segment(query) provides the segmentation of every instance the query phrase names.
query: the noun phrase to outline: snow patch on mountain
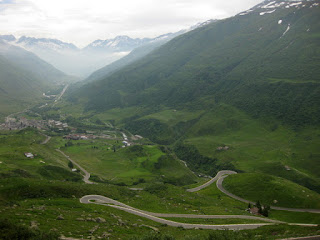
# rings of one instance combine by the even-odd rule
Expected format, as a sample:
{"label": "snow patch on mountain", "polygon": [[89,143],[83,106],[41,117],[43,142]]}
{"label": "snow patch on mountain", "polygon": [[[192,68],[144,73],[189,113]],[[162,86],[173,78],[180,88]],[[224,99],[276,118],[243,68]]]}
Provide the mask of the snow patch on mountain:
{"label": "snow patch on mountain", "polygon": [[262,17],[263,15],[275,12],[277,10],[270,10],[272,11],[263,12],[259,13]]}
{"label": "snow patch on mountain", "polygon": [[265,15],[266,14],[272,13],[279,9],[287,9],[294,8],[299,9],[307,7],[313,8],[312,7],[320,6],[318,2],[314,2],[318,0],[303,0],[305,1],[299,0],[267,0],[247,11],[243,12],[237,15],[245,15],[252,12],[252,11],[259,14],[261,16]]}
{"label": "snow patch on mountain", "polygon": [[242,12],[237,15],[243,16],[248,14],[254,10],[248,10],[243,12]]}

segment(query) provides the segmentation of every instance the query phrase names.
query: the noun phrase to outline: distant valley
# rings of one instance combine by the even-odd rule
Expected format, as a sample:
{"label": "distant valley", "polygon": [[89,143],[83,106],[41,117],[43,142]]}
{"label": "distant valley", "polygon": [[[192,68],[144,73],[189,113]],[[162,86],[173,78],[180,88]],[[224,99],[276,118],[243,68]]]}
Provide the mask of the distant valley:
{"label": "distant valley", "polygon": [[201,26],[203,26],[215,20],[210,20],[191,27],[187,30],[183,30],[173,33],[164,34],[154,38],[131,38],[127,36],[118,36],[112,39],[100,40],[96,40],[83,48],[79,48],[73,44],[64,42],[56,39],[40,38],[36,38],[24,36],[17,38],[12,35],[0,35],[0,39],[9,44],[21,47],[29,51],[34,53],[41,58],[67,74],[82,78],[86,77],[95,71],[127,55],[133,50],[137,48],[142,48],[146,47],[147,51],[149,52],[177,36]]}
{"label": "distant valley", "polygon": [[291,237],[315,236],[320,234],[320,24],[320,2],[312,0],[295,1],[289,0],[266,0],[252,8],[226,19],[210,20],[189,29],[152,38],[133,38],[122,36],[107,40],[97,40],[81,50],[73,44],[52,39],[0,35],[0,178],[0,238],[5,235],[9,239],[114,239],[155,240],[196,239],[202,240],[221,239],[287,239]]}

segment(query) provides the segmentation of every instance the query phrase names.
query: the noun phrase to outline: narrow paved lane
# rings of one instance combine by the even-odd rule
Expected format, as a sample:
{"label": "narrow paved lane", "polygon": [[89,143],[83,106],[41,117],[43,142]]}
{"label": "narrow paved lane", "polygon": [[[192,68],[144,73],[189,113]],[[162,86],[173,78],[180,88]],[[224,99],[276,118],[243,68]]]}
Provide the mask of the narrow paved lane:
{"label": "narrow paved lane", "polygon": [[63,89],[57,99],[54,101],[53,105],[54,107],[57,103],[62,97],[66,91],[69,86],[69,84],[67,84]]}
{"label": "narrow paved lane", "polygon": [[[144,217],[159,223],[166,224],[170,226],[188,228],[217,229],[241,230],[246,229],[253,229],[257,228],[261,226],[269,225],[279,223],[285,223],[278,221],[259,217],[240,215],[206,215],[184,214],[176,214],[158,213],[154,213],[137,209],[127,205],[115,200],[103,196],[97,195],[88,195],[81,198],[80,202],[84,204],[95,204],[102,205],[119,209],[138,216]],[[249,219],[253,220],[269,222],[270,223],[245,224],[235,224],[217,225],[195,224],[180,223],[160,218],[161,217],[169,217],[187,218],[210,219],[226,219],[230,218],[237,219]]]}
{"label": "narrow paved lane", "polygon": [[47,144],[50,140],[51,138],[51,136],[49,136],[40,132],[39,131],[40,134],[46,137],[46,139],[42,142],[40,143],[43,145]]}
{"label": "narrow paved lane", "polygon": [[182,218],[188,218],[209,219],[231,219],[229,218],[236,219],[247,219],[261,221],[273,223],[286,223],[284,222],[270,219],[261,217],[242,215],[208,215],[186,214],[181,214],[159,213],[155,213],[142,210],[135,208],[125,204],[113,199],[99,195],[88,195],[81,198],[79,202],[86,204],[93,203],[97,204],[106,205],[119,206],[127,209],[131,209],[149,215],[157,217],[166,217],[171,218],[169,217]]}
{"label": "narrow paved lane", "polygon": [[[237,174],[237,173],[233,171],[224,170],[219,172],[218,172],[216,176],[201,186],[186,190],[190,192],[195,192],[207,187],[216,181],[216,185],[219,190],[224,193],[230,197],[245,203],[255,204],[255,202],[244,199],[229,192],[223,187],[223,181],[228,175]],[[288,208],[282,207],[270,206],[271,209],[278,210],[286,211],[299,212],[319,213],[320,213],[320,209],[312,209],[292,208]]]}
{"label": "narrow paved lane", "polygon": [[67,155],[62,151],[60,149],[56,149],[56,151],[60,152],[63,155],[76,166],[84,173],[83,180],[85,183],[90,184],[94,184],[94,182],[92,182],[88,179],[90,178],[90,173],[88,172],[83,168],[76,162],[73,160]]}
{"label": "narrow paved lane", "polygon": [[221,177],[225,175],[237,174],[237,172],[228,170],[221,170],[223,171],[219,171],[216,176],[207,182],[202,185],[191,189],[187,189],[188,192],[195,192],[200,190],[210,185],[220,178]]}
{"label": "narrow paved lane", "polygon": [[[80,202],[84,204],[95,204],[102,205],[115,208],[134,214],[138,216],[144,217],[159,223],[166,224],[170,226],[177,227],[181,227],[189,229],[193,228],[210,229],[214,229],[216,230],[221,229],[238,230],[251,229],[255,229],[262,226],[283,223],[283,222],[266,218],[258,217],[254,216],[238,215],[207,215],[185,214],[154,213],[137,209],[120,202],[107,197],[102,196],[98,195],[86,195],[80,199]],[[226,219],[230,218],[247,219],[269,222],[268,223],[248,224],[236,224],[216,225],[194,224],[181,223],[168,220],[162,218],[165,217],[187,218],[210,219]],[[198,191],[208,186],[216,181],[217,186],[222,192],[231,197],[237,200],[247,203],[254,203],[230,193],[223,188],[222,183],[225,177],[231,174],[237,174],[233,171],[221,171],[212,179],[206,183],[198,187],[190,189],[187,189],[187,191],[192,192]],[[320,210],[314,209],[298,209],[275,207],[271,207],[272,209],[281,210],[301,212],[313,212],[320,213]],[[289,223],[289,225],[312,226],[318,226],[315,224],[309,224]],[[72,161],[69,157],[65,155],[62,151],[57,149],[71,161]]]}

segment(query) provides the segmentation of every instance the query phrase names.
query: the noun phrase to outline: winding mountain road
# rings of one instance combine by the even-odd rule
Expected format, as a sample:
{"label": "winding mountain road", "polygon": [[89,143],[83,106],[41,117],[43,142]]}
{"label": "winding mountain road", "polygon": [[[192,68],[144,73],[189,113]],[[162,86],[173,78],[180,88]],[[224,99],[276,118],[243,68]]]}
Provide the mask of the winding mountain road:
{"label": "winding mountain road", "polygon": [[[218,230],[219,229],[239,230],[248,229],[254,229],[262,226],[269,225],[277,223],[284,223],[284,222],[263,218],[259,217],[240,215],[206,215],[184,214],[176,214],[156,213],[140,210],[127,205],[120,202],[103,196],[97,195],[88,195],[81,198],[80,202],[84,204],[96,204],[116,208],[135,215],[147,218],[156,222],[169,225],[175,227],[181,227],[189,229],[191,228],[214,229]],[[225,219],[230,218],[237,219],[248,219],[267,222],[269,223],[245,224],[235,224],[217,225],[195,224],[180,223],[164,219],[161,219],[164,217],[171,218],[169,217],[186,218],[211,219]]]}
{"label": "winding mountain road", "polygon": [[49,136],[41,132],[39,132],[40,134],[46,137],[46,139],[42,142],[40,143],[43,145],[47,144],[50,140],[51,138],[51,136]]}
{"label": "winding mountain road", "polygon": [[[223,229],[234,230],[255,229],[262,226],[282,223],[286,223],[280,221],[259,217],[254,216],[238,215],[207,215],[185,214],[179,214],[157,213],[150,212],[137,209],[120,202],[107,197],[102,196],[98,195],[86,195],[80,199],[80,202],[84,204],[96,204],[116,208],[135,215],[147,218],[156,222],[169,225],[175,227],[182,227],[188,229],[194,228],[209,229],[216,229],[214,230]],[[213,219],[226,219],[231,218],[236,219],[248,219],[267,222],[268,223],[246,224],[234,224],[216,225],[196,224],[192,224],[182,223],[171,221],[163,218],[171,218],[169,217],[184,218]],[[246,203],[250,203],[254,204],[253,202],[243,199],[235,195],[230,193],[223,188],[222,185],[224,178],[231,174],[237,174],[233,171],[224,170],[217,173],[217,175],[206,183],[198,187],[186,190],[190,192],[195,192],[200,190],[208,186],[216,181],[217,183],[217,187],[224,193],[233,198]],[[314,209],[297,209],[276,207],[272,207],[272,209],[290,211],[305,212],[320,213],[320,210]],[[307,224],[289,223],[289,225],[312,226],[318,226],[315,224]]]}
{"label": "winding mountain road", "polygon": [[[223,187],[223,180],[229,175],[233,174],[237,174],[236,172],[227,170],[223,170],[223,171],[218,172],[216,176],[204,184],[198,187],[186,190],[190,192],[195,192],[207,187],[216,181],[216,185],[219,190],[230,197],[239,201],[246,203],[255,204],[255,202],[244,199],[229,192]],[[300,212],[319,213],[320,213],[320,209],[307,209],[278,207],[274,206],[270,206],[271,209],[285,211]]]}
{"label": "winding mountain road", "polygon": [[187,189],[188,192],[195,192],[207,187],[213,183],[220,178],[226,175],[237,174],[237,172],[228,170],[222,170],[217,173],[215,177],[210,180],[202,185],[191,189]]}
{"label": "winding mountain road", "polygon": [[[254,202],[244,199],[233,194],[227,191],[222,185],[223,181],[228,175],[224,175],[219,178],[216,183],[217,187],[220,191],[224,193],[230,197],[245,203],[255,204]],[[288,208],[282,207],[270,206],[271,209],[278,210],[286,211],[299,212],[320,213],[320,209],[312,209]]]}
{"label": "winding mountain road", "polygon": [[63,155],[71,162],[76,166],[84,173],[83,180],[85,183],[90,184],[95,184],[95,183],[90,181],[89,179],[90,177],[90,173],[88,172],[83,168],[76,162],[73,160],[67,155],[62,151],[60,149],[56,149],[56,151],[60,152]]}

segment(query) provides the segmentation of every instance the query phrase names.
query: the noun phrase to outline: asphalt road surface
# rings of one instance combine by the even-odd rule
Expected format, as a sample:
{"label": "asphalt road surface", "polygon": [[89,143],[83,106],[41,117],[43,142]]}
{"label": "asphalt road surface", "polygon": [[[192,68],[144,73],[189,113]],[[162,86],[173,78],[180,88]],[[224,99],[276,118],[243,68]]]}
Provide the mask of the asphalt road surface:
{"label": "asphalt road surface", "polygon": [[90,184],[94,184],[94,182],[92,182],[89,180],[90,176],[90,173],[88,172],[83,168],[76,162],[73,160],[62,151],[60,149],[56,149],[56,151],[60,152],[63,155],[76,166],[84,173],[83,180],[85,183]]}
{"label": "asphalt road surface", "polygon": [[222,170],[217,173],[215,177],[210,180],[202,185],[191,189],[187,189],[188,192],[195,192],[200,190],[210,185],[220,178],[225,175],[237,174],[238,173],[233,171],[227,170]]}
{"label": "asphalt road surface", "polygon": [[[81,198],[80,202],[84,204],[97,204],[115,208],[119,209],[138,216],[144,217],[159,223],[166,224],[170,226],[178,227],[182,227],[188,229],[196,228],[207,229],[226,229],[233,230],[254,229],[262,226],[269,225],[277,223],[284,223],[279,221],[263,218],[251,216],[239,215],[204,215],[182,214],[174,214],[154,213],[141,210],[132,207],[115,200],[103,196],[97,195],[88,195]],[[237,224],[217,225],[195,224],[180,223],[160,218],[161,217],[195,218],[210,219],[221,219],[232,218],[249,219],[268,222],[269,223],[245,224]]]}
{"label": "asphalt road surface", "polygon": [[[80,199],[80,202],[84,204],[97,204],[115,208],[119,209],[138,216],[144,217],[159,223],[166,224],[170,226],[178,227],[182,227],[188,229],[193,229],[191,228],[200,229],[216,229],[214,230],[223,229],[234,230],[255,229],[262,226],[282,223],[286,223],[280,221],[259,217],[254,216],[238,215],[207,215],[185,214],[154,213],[141,210],[132,207],[120,202],[107,197],[102,196],[98,195],[86,195]],[[198,224],[194,224],[180,223],[160,218],[162,217],[168,217],[187,218],[210,219],[225,219],[229,218],[248,219],[267,222],[269,223],[246,224],[237,224],[215,225]],[[204,188],[217,181],[217,187],[224,193],[233,198],[246,203],[250,203],[254,204],[253,202],[243,199],[235,195],[230,193],[223,188],[222,185],[224,178],[231,174],[237,174],[233,171],[228,171],[227,170],[218,172],[216,176],[206,183],[200,186],[195,188],[189,189],[186,191],[193,192],[198,191]],[[291,211],[306,212],[318,212],[319,214],[320,210],[304,209],[297,209],[276,207],[272,207],[272,209],[281,210]],[[314,226],[318,226],[315,224],[299,224],[291,223],[288,225]],[[57,149],[59,151],[64,155],[71,161],[72,160],[61,151]]]}

